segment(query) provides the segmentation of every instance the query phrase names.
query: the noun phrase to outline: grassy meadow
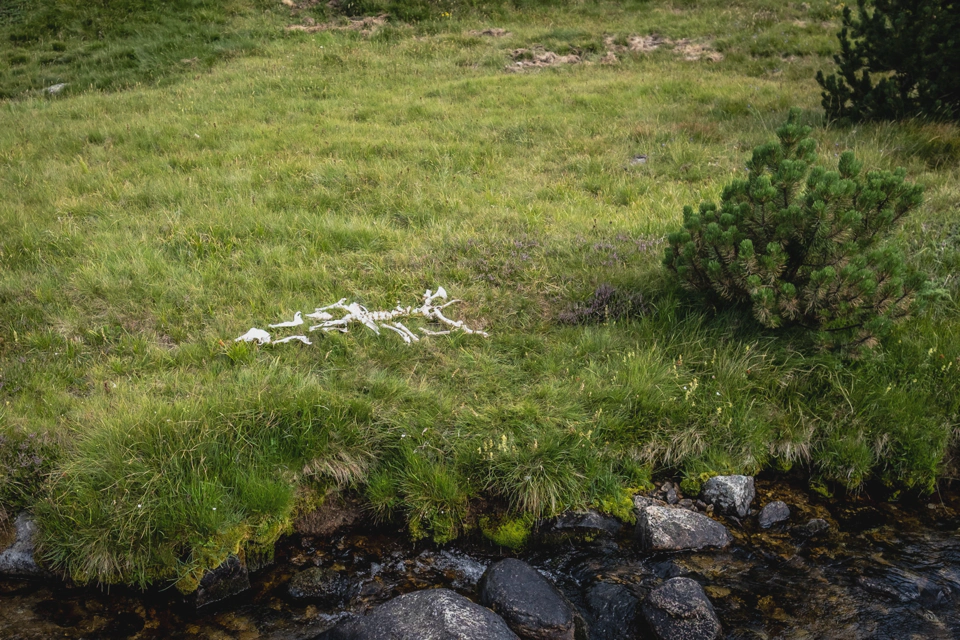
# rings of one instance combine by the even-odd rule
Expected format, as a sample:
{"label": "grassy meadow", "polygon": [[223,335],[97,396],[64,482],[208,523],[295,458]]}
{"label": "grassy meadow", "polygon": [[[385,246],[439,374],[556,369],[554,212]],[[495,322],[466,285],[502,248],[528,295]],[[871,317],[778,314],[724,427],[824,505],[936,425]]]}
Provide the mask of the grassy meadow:
{"label": "grassy meadow", "polygon": [[[585,505],[629,517],[630,491],[661,475],[682,478],[688,491],[715,473],[802,468],[819,491],[857,491],[868,481],[886,484],[892,495],[934,491],[958,476],[951,457],[960,429],[960,128],[952,124],[915,122],[833,127],[823,121],[816,69],[832,70],[840,8],[834,2],[663,0],[512,5],[383,5],[399,16],[368,29],[284,30],[285,25],[346,21],[322,5],[295,11],[279,2],[181,0],[183,11],[96,22],[112,3],[34,3],[74,8],[43,19],[26,1],[0,12],[0,254],[0,521],[28,508],[41,523],[43,558],[81,582],[176,585],[186,592],[230,553],[266,554],[297,513],[317,503],[331,488],[358,493],[377,516],[406,523],[412,536],[447,541],[477,527],[480,516],[538,517]],[[870,168],[903,168],[926,189],[926,201],[894,237],[945,295],[876,348],[853,358],[819,350],[804,334],[761,331],[746,313],[711,309],[682,292],[661,266],[665,234],[680,225],[683,205],[713,199],[744,166],[754,145],[770,141],[792,105],[802,108],[827,166],[849,148]],[[242,333],[345,298],[376,310],[414,304],[438,285],[460,300],[447,314],[491,335],[437,335],[408,346],[392,332],[312,333],[313,346],[234,343]],[[580,324],[561,321],[605,284],[632,312],[616,319],[583,311]],[[582,62],[519,68],[547,50]],[[666,38],[654,51],[631,50],[631,35]],[[69,84],[56,96],[40,91],[54,82]]]}

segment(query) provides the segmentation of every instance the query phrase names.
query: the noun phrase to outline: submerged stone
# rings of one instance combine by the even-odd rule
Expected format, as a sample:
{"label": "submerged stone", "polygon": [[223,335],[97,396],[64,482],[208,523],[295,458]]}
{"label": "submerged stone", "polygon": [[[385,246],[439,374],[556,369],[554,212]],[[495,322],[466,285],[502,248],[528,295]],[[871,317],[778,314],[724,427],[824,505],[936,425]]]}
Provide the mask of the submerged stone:
{"label": "submerged stone", "polygon": [[601,535],[617,535],[623,527],[622,523],[616,518],[604,515],[594,510],[570,511],[541,522],[537,528],[537,535],[589,538]]}
{"label": "submerged stone", "polygon": [[897,568],[891,568],[881,575],[873,576],[864,575],[858,576],[857,581],[858,586],[872,593],[883,596],[896,602],[903,603],[918,601],[926,608],[936,608],[952,601],[952,592],[950,588],[939,584],[923,576]]}
{"label": "submerged stone", "polygon": [[759,525],[764,529],[769,528],[775,524],[785,521],[790,518],[790,510],[786,503],[779,501],[774,501],[765,505],[761,511],[758,518]]}
{"label": "submerged stone", "polygon": [[479,583],[480,602],[500,615],[521,638],[533,640],[573,640],[575,633],[575,617],[572,607],[554,585],[527,563],[514,559],[505,559],[490,566],[484,574]]}
{"label": "submerged stone", "polygon": [[749,514],[751,504],[755,496],[755,489],[753,477],[741,475],[730,475],[728,476],[716,476],[710,479],[704,484],[701,495],[703,501],[714,506],[720,514],[742,518]]}
{"label": "submerged stone", "polygon": [[584,598],[586,606],[585,613],[588,618],[592,638],[607,640],[634,640],[637,636],[639,608],[639,599],[630,588],[623,584],[604,582],[597,582],[587,590]]}
{"label": "submerged stone", "polygon": [[796,536],[804,538],[812,538],[821,536],[829,532],[830,526],[828,522],[820,518],[810,519],[807,523],[792,528],[790,533]]}
{"label": "submerged stone", "polygon": [[308,599],[341,602],[346,599],[350,586],[349,581],[339,572],[331,568],[312,567],[296,574],[288,584],[288,592],[294,599]]}
{"label": "submerged stone", "polygon": [[432,589],[405,594],[393,599],[375,609],[366,616],[341,623],[328,631],[316,636],[316,640],[519,640],[503,619],[488,609],[476,604],[448,589]]}
{"label": "submerged stone", "polygon": [[652,505],[644,508],[639,512],[636,535],[643,547],[648,550],[670,550],[701,549],[707,547],[724,547],[732,543],[732,538],[726,527],[706,516],[690,510]]}
{"label": "submerged stone", "polygon": [[642,606],[644,616],[651,629],[659,640],[714,640],[721,635],[721,625],[712,605],[701,586],[693,578],[677,577],[669,580],[649,594]]}

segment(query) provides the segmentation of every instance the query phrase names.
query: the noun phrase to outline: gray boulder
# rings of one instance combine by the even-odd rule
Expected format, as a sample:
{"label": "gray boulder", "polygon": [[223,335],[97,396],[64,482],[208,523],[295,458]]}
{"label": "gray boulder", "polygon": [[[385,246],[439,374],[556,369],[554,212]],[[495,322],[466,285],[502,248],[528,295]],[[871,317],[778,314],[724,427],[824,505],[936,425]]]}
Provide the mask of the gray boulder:
{"label": "gray boulder", "polygon": [[761,511],[758,518],[759,525],[764,529],[769,528],[775,524],[782,522],[790,518],[790,508],[783,501],[774,501],[765,505]]}
{"label": "gray boulder", "polygon": [[479,581],[480,602],[501,616],[515,633],[526,640],[573,640],[575,636],[575,615],[572,607],[555,586],[528,564],[519,560],[507,558],[490,566]]}
{"label": "gray boulder", "polygon": [[50,574],[38,565],[34,557],[35,547],[34,541],[38,526],[28,514],[20,514],[13,523],[15,536],[11,545],[5,549],[0,550],[0,575],[19,577],[36,578],[45,577]]}
{"label": "gray boulder", "polygon": [[639,512],[636,535],[643,547],[648,550],[670,550],[701,549],[707,547],[724,547],[732,543],[732,537],[723,525],[702,514],[684,509],[652,505],[644,508]]}
{"label": "gray boulder", "polygon": [[651,629],[659,640],[714,640],[721,635],[721,626],[713,607],[700,585],[690,578],[678,577],[669,580],[649,594],[642,606],[643,615]]}
{"label": "gray boulder", "polygon": [[433,589],[410,593],[397,597],[378,607],[364,617],[344,622],[315,638],[315,640],[519,640],[503,619],[489,610],[447,589]]}
{"label": "gray boulder", "polygon": [[716,476],[710,479],[704,484],[701,495],[702,501],[713,505],[720,514],[742,518],[749,514],[751,504],[755,496],[754,480],[751,476],[735,475],[728,476]]}

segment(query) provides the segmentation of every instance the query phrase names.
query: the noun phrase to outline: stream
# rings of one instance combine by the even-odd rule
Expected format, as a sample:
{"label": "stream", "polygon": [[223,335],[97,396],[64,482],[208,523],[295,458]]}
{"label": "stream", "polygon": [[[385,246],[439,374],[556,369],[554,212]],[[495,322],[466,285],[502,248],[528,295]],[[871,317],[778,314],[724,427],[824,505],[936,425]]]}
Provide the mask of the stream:
{"label": "stream", "polygon": [[[477,582],[488,564],[508,555],[518,556],[547,575],[586,616],[593,640],[646,637],[635,602],[665,579],[683,574],[702,583],[718,614],[726,638],[940,639],[960,638],[960,499],[955,492],[893,502],[874,500],[865,492],[858,496],[828,499],[808,491],[802,483],[758,477],[755,508],[778,498],[791,506],[789,523],[762,531],[753,517],[725,521],[736,541],[723,551],[644,553],[632,539],[629,526],[618,536],[555,537],[514,555],[477,538],[441,546],[411,543],[397,527],[350,533],[323,540],[293,536],[278,544],[275,563],[251,576],[252,589],[228,600],[196,610],[173,590],[145,593],[123,588],[102,589],[8,579],[0,580],[0,636],[3,640],[210,638],[294,640],[312,638],[345,617],[410,591],[443,586],[475,599]],[[298,600],[289,595],[289,583],[294,574],[318,566],[337,583],[326,600]],[[814,536],[797,533],[812,518],[826,519],[830,530]]]}

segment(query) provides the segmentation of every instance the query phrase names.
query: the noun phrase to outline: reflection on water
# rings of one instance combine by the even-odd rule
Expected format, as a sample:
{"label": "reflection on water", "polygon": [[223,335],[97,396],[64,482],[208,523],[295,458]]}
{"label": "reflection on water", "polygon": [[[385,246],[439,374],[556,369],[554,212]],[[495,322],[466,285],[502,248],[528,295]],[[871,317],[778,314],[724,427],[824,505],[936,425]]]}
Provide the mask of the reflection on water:
{"label": "reflection on water", "polygon": [[[761,531],[754,522],[728,522],[737,542],[723,552],[642,554],[627,536],[617,540],[599,538],[591,542],[562,542],[530,549],[519,555],[552,578],[583,611],[595,611],[611,596],[641,597],[665,578],[686,574],[701,582],[714,603],[728,638],[949,639],[960,637],[960,501],[954,492],[918,503],[900,504],[872,501],[868,496],[828,501],[786,484],[758,480],[758,506],[775,499],[785,500],[794,512],[789,524],[798,526],[813,518],[824,518],[832,527],[826,534],[810,538],[788,528]],[[110,592],[20,581],[0,581],[0,638],[29,640],[53,638],[86,639],[234,638],[239,639],[310,639],[343,617],[412,590],[445,586],[471,597],[486,565],[502,556],[499,549],[472,540],[440,548],[410,545],[397,531],[381,531],[369,535],[353,534],[331,540],[291,539],[278,548],[277,563],[252,577],[253,589],[231,600],[197,612],[171,591],[145,594],[114,587]],[[316,565],[350,575],[334,598],[298,602],[288,595],[288,582],[295,573]],[[596,637],[604,633],[602,623],[594,621]]]}

